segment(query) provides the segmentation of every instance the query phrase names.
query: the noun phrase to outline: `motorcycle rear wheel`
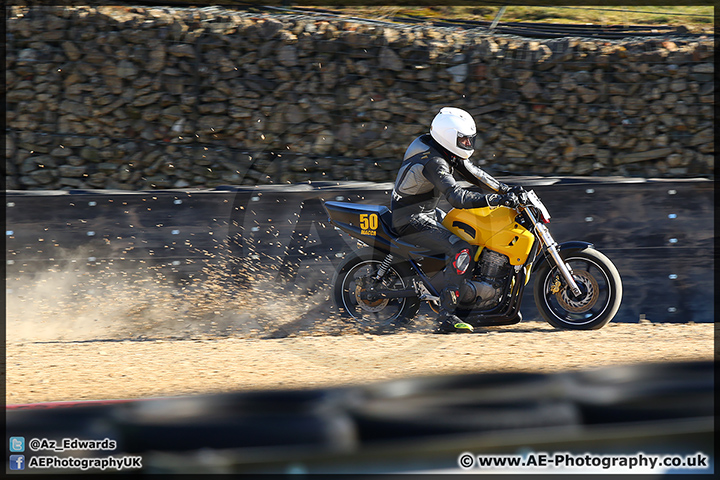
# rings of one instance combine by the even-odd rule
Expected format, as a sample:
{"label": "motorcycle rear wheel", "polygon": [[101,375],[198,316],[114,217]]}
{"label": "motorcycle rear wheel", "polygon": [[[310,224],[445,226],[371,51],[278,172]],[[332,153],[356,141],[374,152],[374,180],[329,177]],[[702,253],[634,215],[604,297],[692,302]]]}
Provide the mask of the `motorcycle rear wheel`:
{"label": "motorcycle rear wheel", "polygon": [[[363,300],[359,295],[367,289],[367,282],[376,275],[385,255],[371,248],[363,248],[349,253],[338,267],[333,279],[333,302],[337,310],[343,317],[352,319],[359,326],[365,330],[378,330],[399,326],[409,322],[417,314],[420,302],[417,297],[394,298],[372,301]],[[379,287],[390,289],[405,289],[412,285],[413,271],[408,262],[399,262],[391,264]]]}
{"label": "motorcycle rear wheel", "polygon": [[560,286],[560,273],[554,265],[545,262],[535,274],[534,297],[537,308],[544,320],[558,329],[592,330],[601,328],[613,319],[619,309],[622,298],[622,284],[620,276],[614,264],[602,253],[592,248],[586,248],[581,250],[574,249],[560,252],[563,259],[572,269],[574,279],[583,292],[580,297],[575,297],[565,285]]}

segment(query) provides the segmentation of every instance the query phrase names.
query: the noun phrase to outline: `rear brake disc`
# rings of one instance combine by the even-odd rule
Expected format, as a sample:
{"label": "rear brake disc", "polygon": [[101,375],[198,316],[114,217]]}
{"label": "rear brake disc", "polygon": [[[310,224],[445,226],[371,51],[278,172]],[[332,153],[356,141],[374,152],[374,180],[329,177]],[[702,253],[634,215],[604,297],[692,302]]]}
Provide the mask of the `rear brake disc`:
{"label": "rear brake disc", "polygon": [[382,310],[389,304],[389,299],[380,299],[372,302],[361,298],[361,294],[366,291],[360,284],[356,284],[355,293],[356,300],[358,304],[363,310],[374,313]]}

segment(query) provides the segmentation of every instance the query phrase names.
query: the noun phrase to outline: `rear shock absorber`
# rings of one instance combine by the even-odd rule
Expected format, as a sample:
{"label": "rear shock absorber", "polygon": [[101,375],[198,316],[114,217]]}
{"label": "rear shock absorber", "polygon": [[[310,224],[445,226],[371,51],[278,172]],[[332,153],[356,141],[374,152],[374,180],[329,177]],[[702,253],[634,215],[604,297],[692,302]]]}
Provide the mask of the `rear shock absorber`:
{"label": "rear shock absorber", "polygon": [[393,254],[387,254],[378,269],[378,271],[374,279],[379,282],[382,279],[389,269],[393,259]]}

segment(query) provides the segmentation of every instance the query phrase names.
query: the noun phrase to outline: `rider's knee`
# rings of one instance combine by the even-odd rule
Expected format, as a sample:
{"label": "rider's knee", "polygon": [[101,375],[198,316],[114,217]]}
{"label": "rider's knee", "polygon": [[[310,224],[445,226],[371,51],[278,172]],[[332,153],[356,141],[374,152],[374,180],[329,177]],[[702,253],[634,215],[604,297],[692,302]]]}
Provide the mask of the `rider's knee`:
{"label": "rider's knee", "polygon": [[463,275],[469,270],[472,263],[472,257],[471,250],[469,246],[457,250],[453,256],[452,263],[452,267],[458,275]]}

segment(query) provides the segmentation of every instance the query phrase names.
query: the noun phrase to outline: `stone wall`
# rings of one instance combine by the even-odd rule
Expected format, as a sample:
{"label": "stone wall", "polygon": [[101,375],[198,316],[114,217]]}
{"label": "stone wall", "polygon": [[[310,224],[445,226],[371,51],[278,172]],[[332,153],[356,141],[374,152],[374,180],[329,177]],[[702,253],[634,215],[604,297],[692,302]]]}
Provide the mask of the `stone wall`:
{"label": "stone wall", "polygon": [[280,183],[325,180],[392,181],[405,148],[414,137],[426,131],[434,114],[445,104],[465,108],[474,115],[481,133],[473,160],[493,174],[514,173],[533,175],[612,175],[658,177],[713,176],[714,47],[712,38],[634,38],[613,42],[574,38],[540,41],[455,29],[399,26],[333,18],[255,15],[212,7],[200,9],[105,7],[10,7],[7,12],[7,94],[6,177],[8,189],[115,188],[128,189],[211,187],[223,184]]}

